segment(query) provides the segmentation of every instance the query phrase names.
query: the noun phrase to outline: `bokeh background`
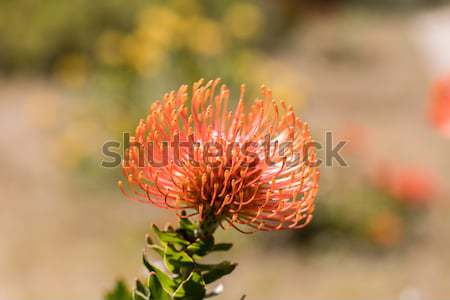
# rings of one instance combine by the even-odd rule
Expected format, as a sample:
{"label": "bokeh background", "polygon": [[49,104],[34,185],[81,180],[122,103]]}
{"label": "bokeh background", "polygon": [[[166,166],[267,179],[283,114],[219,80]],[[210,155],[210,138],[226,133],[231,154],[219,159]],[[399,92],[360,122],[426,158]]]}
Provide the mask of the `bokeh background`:
{"label": "bokeh background", "polygon": [[240,263],[234,275],[223,280],[225,291],[218,299],[239,299],[244,293],[251,299],[443,299],[450,296],[450,192],[448,186],[450,175],[450,139],[430,121],[431,88],[435,79],[450,72],[450,4],[446,1],[412,0],[313,1],[299,0],[239,0],[221,1],[199,0],[64,1],[0,0],[0,7],[0,237],[0,299],[100,299],[118,277],[130,282],[142,272],[139,259],[145,234],[153,222],[159,225],[175,221],[175,216],[152,207],[126,201],[115,185],[121,170],[100,168],[102,144],[109,140],[120,140],[122,132],[132,130],[149,105],[166,91],[201,78],[221,77],[237,95],[239,83],[245,82],[254,97],[261,83],[270,86],[276,98],[286,99],[311,126],[316,139],[323,142],[326,132],[332,132],[334,141],[349,141],[342,152],[349,166],[323,166],[316,215],[310,227],[303,231],[246,235],[230,230],[220,233],[221,239],[236,242],[230,258]]}

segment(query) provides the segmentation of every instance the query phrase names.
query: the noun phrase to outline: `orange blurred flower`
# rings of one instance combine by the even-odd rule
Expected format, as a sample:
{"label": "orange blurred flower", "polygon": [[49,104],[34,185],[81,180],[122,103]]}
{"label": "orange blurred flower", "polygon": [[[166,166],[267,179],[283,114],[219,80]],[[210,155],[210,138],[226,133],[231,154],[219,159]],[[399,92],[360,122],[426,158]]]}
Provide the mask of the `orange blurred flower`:
{"label": "orange blurred flower", "polygon": [[398,244],[401,240],[404,232],[403,223],[399,217],[391,213],[387,212],[383,212],[371,218],[369,226],[369,235],[373,242],[380,246],[386,247],[390,247]]}
{"label": "orange blurred flower", "polygon": [[374,178],[376,185],[381,188],[391,196],[407,204],[414,206],[421,206],[430,202],[437,195],[437,189],[435,177],[428,171],[419,168],[409,167],[390,167],[386,165],[379,168]]}
{"label": "orange blurred flower", "polygon": [[435,82],[432,89],[432,99],[430,114],[431,120],[434,126],[438,129],[444,134],[450,137],[450,75],[442,77]]}
{"label": "orange blurred flower", "polygon": [[[183,85],[178,90],[165,94],[163,100],[152,103],[146,120],[141,120],[130,142],[141,145],[151,155],[150,159],[142,160],[140,147],[129,147],[123,165],[123,170],[128,182],[128,193],[120,181],[119,185],[127,197],[133,200],[175,210],[188,209],[201,220],[212,219],[221,225],[224,220],[237,229],[274,230],[303,227],[311,221],[318,185],[319,174],[314,148],[307,146],[312,142],[308,124],[296,117],[292,108],[281,102],[281,110],[272,97],[272,92],[265,87],[261,87],[261,99],[256,99],[248,112],[244,111],[244,86],[242,86],[238,103],[234,112],[227,110],[230,94],[229,89],[223,84],[219,89],[219,79],[205,83],[201,80],[193,85],[192,94],[188,97],[188,85]],[[266,142],[269,135],[271,147],[258,147]],[[300,160],[290,160],[298,153],[303,154]],[[177,151],[167,151],[168,143]],[[166,163],[159,166],[154,165],[155,160]],[[186,105],[190,101],[190,110]]]}

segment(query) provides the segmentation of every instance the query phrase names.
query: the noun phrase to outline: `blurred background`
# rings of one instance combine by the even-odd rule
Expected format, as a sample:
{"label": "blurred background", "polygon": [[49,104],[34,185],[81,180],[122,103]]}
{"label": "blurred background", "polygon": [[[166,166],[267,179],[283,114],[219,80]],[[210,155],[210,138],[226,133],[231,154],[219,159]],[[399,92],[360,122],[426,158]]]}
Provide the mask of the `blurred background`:
{"label": "blurred background", "polygon": [[437,107],[436,90],[445,90],[446,82],[434,82],[450,72],[450,2],[434,0],[321,0],[212,1],[206,0],[138,0],[66,1],[0,0],[0,186],[1,199],[0,222],[0,299],[100,299],[118,277],[130,282],[142,271],[139,258],[150,223],[161,225],[176,221],[173,215],[150,206],[142,206],[125,200],[115,185],[121,170],[100,168],[102,143],[121,138],[122,131],[132,131],[151,103],[167,91],[202,78],[221,77],[236,96],[240,82],[245,82],[254,97],[261,83],[270,86],[276,98],[286,99],[311,126],[317,140],[324,141],[326,132],[332,132],[334,141],[349,141],[342,152],[348,166],[323,167],[315,219],[306,230],[281,233],[244,235],[232,230],[220,233],[220,239],[236,242],[230,258],[240,265],[230,278],[224,279],[225,291],[218,299],[239,299],[244,292],[251,299],[442,299],[450,296],[450,192],[447,185],[450,175],[450,126],[450,93]]}

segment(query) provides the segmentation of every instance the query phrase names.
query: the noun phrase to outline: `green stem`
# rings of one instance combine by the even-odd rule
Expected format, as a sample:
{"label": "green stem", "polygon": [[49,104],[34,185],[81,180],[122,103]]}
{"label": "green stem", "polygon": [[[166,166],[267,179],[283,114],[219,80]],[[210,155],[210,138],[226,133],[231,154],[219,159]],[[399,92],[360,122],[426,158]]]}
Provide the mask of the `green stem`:
{"label": "green stem", "polygon": [[213,238],[213,236],[215,232],[219,225],[219,222],[214,214],[214,212],[209,210],[205,210],[203,213],[202,220],[199,224],[198,230],[198,234],[199,238],[204,239],[202,240]]}

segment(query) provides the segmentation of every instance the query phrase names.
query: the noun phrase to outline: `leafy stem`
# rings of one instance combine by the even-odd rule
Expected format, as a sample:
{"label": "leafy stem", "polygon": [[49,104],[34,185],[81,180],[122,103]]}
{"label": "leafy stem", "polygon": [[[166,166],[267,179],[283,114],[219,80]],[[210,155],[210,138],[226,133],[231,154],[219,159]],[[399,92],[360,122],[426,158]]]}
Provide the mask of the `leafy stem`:
{"label": "leafy stem", "polygon": [[217,220],[210,218],[202,218],[202,222],[192,223],[183,212],[178,228],[168,227],[164,230],[160,230],[157,226],[153,224],[153,231],[158,239],[158,243],[153,242],[149,235],[146,239],[147,248],[152,250],[161,257],[164,268],[159,267],[147,259],[146,250],[143,255],[143,263],[148,273],[145,279],[137,279],[133,291],[129,292],[123,282],[119,282],[113,291],[106,296],[106,300],[127,300],[131,299],[140,300],[200,300],[217,295],[218,291],[207,292],[207,286],[235,270],[236,264],[225,261],[214,264],[205,264],[198,262],[213,251],[228,251],[233,245],[228,243],[215,243],[214,233],[218,226]]}

